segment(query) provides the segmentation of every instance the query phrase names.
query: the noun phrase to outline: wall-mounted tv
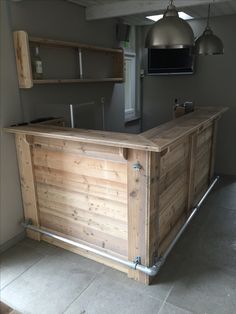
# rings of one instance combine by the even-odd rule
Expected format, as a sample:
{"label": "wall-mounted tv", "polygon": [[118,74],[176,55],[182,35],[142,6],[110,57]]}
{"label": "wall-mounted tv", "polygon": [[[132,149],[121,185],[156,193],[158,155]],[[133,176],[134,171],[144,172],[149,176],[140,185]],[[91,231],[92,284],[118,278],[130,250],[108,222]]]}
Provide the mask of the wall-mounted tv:
{"label": "wall-mounted tv", "polygon": [[195,58],[193,54],[192,55],[192,50],[188,48],[182,49],[148,49],[148,75],[163,75],[186,74],[193,74],[194,72]]}

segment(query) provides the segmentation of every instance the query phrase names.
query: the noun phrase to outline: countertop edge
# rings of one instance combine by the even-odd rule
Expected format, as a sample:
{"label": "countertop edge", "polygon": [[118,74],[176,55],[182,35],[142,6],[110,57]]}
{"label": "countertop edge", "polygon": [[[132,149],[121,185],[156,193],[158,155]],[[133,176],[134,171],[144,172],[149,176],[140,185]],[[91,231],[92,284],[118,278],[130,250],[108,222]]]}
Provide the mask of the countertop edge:
{"label": "countertop edge", "polygon": [[[226,107],[200,107],[194,112],[177,119],[165,123],[139,134],[122,133],[96,130],[73,129],[62,127],[36,124],[34,125],[30,125],[14,127],[7,127],[2,129],[7,133],[20,134],[24,134],[65,140],[69,140],[100,145],[111,146],[143,150],[147,151],[160,152],[166,149],[168,146],[177,141],[182,137],[190,134],[201,128],[204,125],[222,116],[222,114],[229,109]],[[180,134],[169,138],[165,135],[172,130],[171,129],[182,128],[187,130],[181,130]],[[191,119],[202,119],[202,121],[193,126],[184,126],[187,121],[191,121]],[[197,117],[201,114],[207,113],[210,116],[202,117]]]}

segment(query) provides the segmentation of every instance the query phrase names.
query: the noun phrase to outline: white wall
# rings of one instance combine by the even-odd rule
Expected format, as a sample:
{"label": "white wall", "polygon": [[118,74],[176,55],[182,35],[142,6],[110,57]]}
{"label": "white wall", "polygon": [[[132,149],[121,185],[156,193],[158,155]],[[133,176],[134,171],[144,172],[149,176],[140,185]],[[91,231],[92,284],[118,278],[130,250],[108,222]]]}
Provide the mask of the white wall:
{"label": "white wall", "polygon": [[[170,76],[146,76],[144,79],[144,101],[143,105],[144,119],[143,118],[144,130],[171,119],[174,100],[176,97],[182,101],[191,100],[198,106],[228,106],[229,110],[224,116],[219,125],[219,131],[217,144],[216,167],[216,171],[223,174],[236,175],[236,147],[235,143],[236,139],[236,91],[235,87],[236,79],[236,41],[235,37],[236,21],[236,15],[220,17],[211,19],[212,30],[223,40],[225,48],[225,55],[216,56],[198,57],[197,61],[196,72],[194,75]],[[206,22],[205,20],[194,20],[190,22],[194,30],[196,36],[203,32]],[[146,32],[148,28],[144,28],[143,35],[143,46]],[[144,52],[143,61],[145,61],[146,57]]]}

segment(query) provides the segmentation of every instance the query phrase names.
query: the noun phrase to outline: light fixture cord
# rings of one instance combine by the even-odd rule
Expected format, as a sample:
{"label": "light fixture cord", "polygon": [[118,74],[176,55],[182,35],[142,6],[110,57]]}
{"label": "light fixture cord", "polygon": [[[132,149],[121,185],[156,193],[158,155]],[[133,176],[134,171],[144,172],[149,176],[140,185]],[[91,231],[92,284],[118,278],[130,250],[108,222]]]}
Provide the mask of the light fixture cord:
{"label": "light fixture cord", "polygon": [[209,3],[208,7],[208,11],[207,24],[207,28],[210,28],[209,22],[210,18],[210,6],[211,6]]}

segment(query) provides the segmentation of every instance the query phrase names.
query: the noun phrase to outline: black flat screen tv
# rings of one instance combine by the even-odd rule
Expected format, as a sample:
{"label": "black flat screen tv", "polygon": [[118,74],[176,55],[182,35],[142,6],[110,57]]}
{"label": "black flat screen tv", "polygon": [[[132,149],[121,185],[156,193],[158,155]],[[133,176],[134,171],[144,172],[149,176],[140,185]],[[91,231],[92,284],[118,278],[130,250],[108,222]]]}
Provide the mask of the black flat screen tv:
{"label": "black flat screen tv", "polygon": [[185,74],[193,74],[194,72],[195,58],[193,54],[191,49],[187,48],[181,49],[148,49],[148,75],[164,75]]}

